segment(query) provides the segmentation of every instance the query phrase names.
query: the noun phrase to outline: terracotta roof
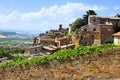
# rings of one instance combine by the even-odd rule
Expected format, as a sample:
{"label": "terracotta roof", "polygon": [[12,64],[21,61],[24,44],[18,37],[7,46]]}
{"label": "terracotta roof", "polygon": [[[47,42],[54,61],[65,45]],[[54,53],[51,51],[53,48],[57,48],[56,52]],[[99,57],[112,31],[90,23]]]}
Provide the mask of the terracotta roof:
{"label": "terracotta roof", "polygon": [[120,32],[116,32],[118,33],[113,34],[113,36],[120,36]]}

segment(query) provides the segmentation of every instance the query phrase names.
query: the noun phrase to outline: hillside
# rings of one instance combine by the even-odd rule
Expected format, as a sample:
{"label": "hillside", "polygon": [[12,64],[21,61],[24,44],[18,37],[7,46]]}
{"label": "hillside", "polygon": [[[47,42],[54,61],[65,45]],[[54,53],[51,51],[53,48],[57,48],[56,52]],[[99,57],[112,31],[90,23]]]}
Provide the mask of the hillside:
{"label": "hillside", "polygon": [[[120,78],[120,53],[120,48],[118,47],[119,48],[114,48],[108,49],[104,51],[100,54],[93,52],[85,55],[81,54],[78,55],[73,57],[74,56],[68,57],[70,58],[65,58],[61,60],[62,57],[60,57],[62,53],[64,50],[59,53],[59,58],[58,56],[53,54],[54,56],[49,57],[50,61],[46,61],[47,57],[41,57],[43,59],[40,59],[40,57],[33,58],[32,59],[31,57],[27,59],[30,63],[25,64],[27,65],[18,65],[9,67],[0,68],[0,78],[4,80],[15,80],[13,79],[22,80],[119,80]],[[58,59],[52,59],[52,57],[58,57]],[[23,63],[26,63],[26,60],[24,60],[22,62]],[[94,51],[95,50],[91,48],[90,50]],[[33,59],[34,60],[35,60],[35,63],[34,62],[34,61],[30,62]],[[16,62],[20,64],[21,62],[18,61],[19,62]],[[82,48],[77,48],[78,50]],[[39,62],[42,62],[42,63],[41,65]],[[68,52],[66,54],[71,52],[66,51]],[[97,51],[99,51],[98,49],[97,47]],[[45,62],[47,63],[43,63],[43,62]],[[9,65],[9,63],[6,64]],[[36,63],[38,64],[34,64]]]}
{"label": "hillside", "polygon": [[[23,33],[19,34],[15,32],[2,32],[4,31],[0,32],[0,55],[2,55],[9,54],[10,50],[14,50],[12,51],[17,50],[18,51],[22,49],[23,51],[26,47],[27,48],[32,45],[32,42],[34,35],[28,34],[21,34]],[[14,53],[15,52],[11,52],[10,54]]]}
{"label": "hillside", "polygon": [[15,32],[8,32],[0,31],[0,33],[6,36],[13,35],[17,35],[17,33]]}
{"label": "hillside", "polygon": [[112,50],[108,51],[103,54],[99,55],[100,54],[94,54],[94,53],[87,56],[83,55],[81,56],[73,57],[63,60],[54,60],[50,61],[47,63],[40,65],[42,64],[32,64],[32,63],[25,66],[20,65],[18,66],[9,67],[5,68],[1,68],[0,71],[0,76],[1,80],[15,80],[13,79],[22,80],[119,80],[120,78],[120,63],[119,58],[120,60],[120,53],[119,55],[120,49],[118,50]]}
{"label": "hillside", "polygon": [[0,34],[0,38],[7,38],[7,36]]}
{"label": "hillside", "polygon": [[24,34],[15,32],[5,31],[0,31],[0,35],[1,33],[0,37],[2,38],[6,38],[11,39],[9,38],[13,39],[11,38],[20,39],[31,39],[36,35],[32,34],[26,34],[28,33]]}

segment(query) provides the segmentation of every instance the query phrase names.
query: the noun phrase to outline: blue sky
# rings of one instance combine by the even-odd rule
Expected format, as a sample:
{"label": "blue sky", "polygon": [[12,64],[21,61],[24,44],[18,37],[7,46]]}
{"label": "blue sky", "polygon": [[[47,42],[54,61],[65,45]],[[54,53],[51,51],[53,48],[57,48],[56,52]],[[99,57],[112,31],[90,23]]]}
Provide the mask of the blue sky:
{"label": "blue sky", "polygon": [[51,29],[57,29],[59,24],[63,24],[63,27],[68,27],[69,23],[71,23],[77,18],[81,17],[85,14],[87,10],[94,10],[98,15],[105,16],[113,16],[117,13],[120,13],[120,0],[101,0],[103,1],[97,0],[0,0],[0,29],[20,30],[29,31],[33,31],[35,32],[40,31],[38,32],[45,31]]}

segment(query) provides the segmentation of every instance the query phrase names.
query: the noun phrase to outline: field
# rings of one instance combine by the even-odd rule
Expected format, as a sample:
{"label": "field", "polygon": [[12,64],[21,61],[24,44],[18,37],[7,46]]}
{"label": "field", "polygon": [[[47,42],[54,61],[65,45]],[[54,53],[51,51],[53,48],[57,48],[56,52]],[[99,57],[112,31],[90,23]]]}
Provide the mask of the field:
{"label": "field", "polygon": [[12,58],[12,55],[15,54],[20,54],[18,53],[23,54],[25,49],[32,45],[33,36],[27,35],[8,35],[7,38],[0,38],[0,57],[7,57]]}

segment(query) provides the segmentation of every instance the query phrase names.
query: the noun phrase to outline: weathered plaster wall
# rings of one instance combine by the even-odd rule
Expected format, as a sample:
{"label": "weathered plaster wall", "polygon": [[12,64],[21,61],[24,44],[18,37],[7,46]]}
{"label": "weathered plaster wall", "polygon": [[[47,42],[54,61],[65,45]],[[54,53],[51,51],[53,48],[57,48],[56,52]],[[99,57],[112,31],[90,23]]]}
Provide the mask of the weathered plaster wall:
{"label": "weathered plaster wall", "polygon": [[114,36],[114,44],[119,45],[120,43],[119,41],[120,41],[119,38],[120,40],[120,37]]}
{"label": "weathered plaster wall", "polygon": [[113,50],[108,50],[104,52],[104,53],[100,55],[93,53],[92,53],[88,55],[82,55],[75,57],[77,58],[72,57],[65,60],[56,60],[50,61],[47,63],[42,65],[38,64],[39,65],[33,64],[29,64],[25,66],[17,66],[4,68],[0,68],[0,80],[113,80],[120,79],[120,49],[111,49]]}

